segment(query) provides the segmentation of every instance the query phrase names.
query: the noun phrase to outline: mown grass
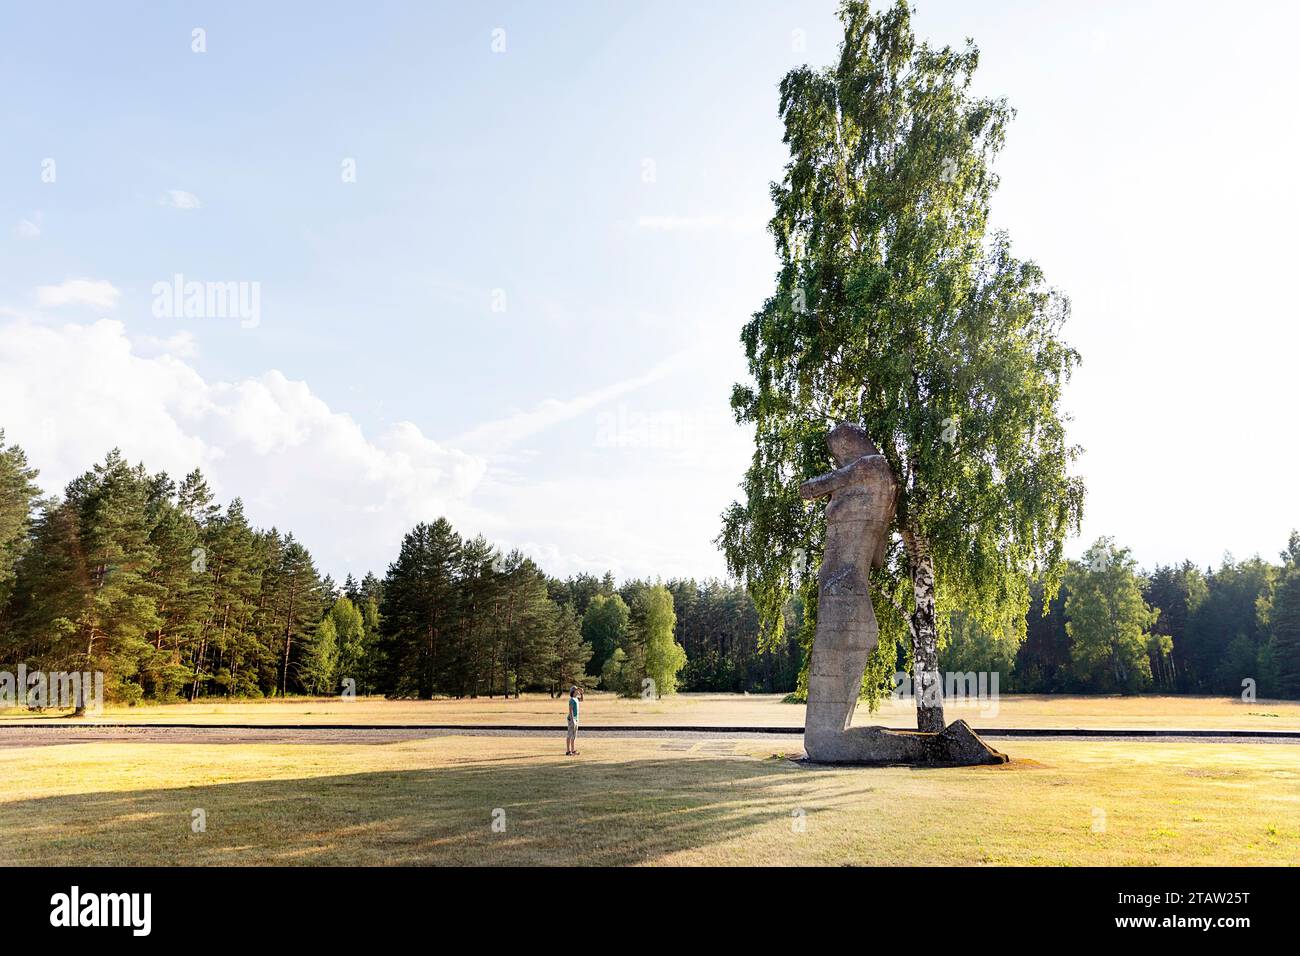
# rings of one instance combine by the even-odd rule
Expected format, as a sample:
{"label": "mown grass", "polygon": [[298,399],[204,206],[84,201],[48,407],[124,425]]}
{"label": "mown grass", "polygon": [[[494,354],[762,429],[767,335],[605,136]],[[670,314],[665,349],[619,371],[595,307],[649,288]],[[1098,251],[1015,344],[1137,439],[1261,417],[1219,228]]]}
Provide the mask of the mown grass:
{"label": "mown grass", "polygon": [[[448,736],[380,744],[172,744],[113,741],[0,748],[0,864],[593,864],[931,864],[935,865],[1292,864],[1300,861],[1300,746],[1244,744],[1009,741],[1013,762],[1003,767],[940,769],[810,767],[790,761],[759,740],[585,738],[580,758],[563,757],[560,738]],[[191,830],[196,808],[206,813],[206,833]]]}
{"label": "mown grass", "polygon": [[[78,722],[247,722],[271,724],[326,723],[391,724],[407,723],[564,725],[565,702],[539,694],[509,700],[483,698],[459,700],[391,701],[371,697],[347,702],[336,697],[226,702],[208,699],[192,704],[107,707],[103,713]],[[1163,696],[1107,697],[1004,695],[991,707],[948,705],[948,719],[964,718],[975,727],[1039,727],[1300,730],[1300,701],[1259,701],[1246,703],[1234,698]],[[604,693],[587,694],[583,714],[585,724],[772,726],[800,726],[805,718],[803,705],[783,703],[781,695],[682,694],[657,700],[623,699]],[[854,723],[914,728],[915,714],[911,701],[888,701],[875,713],[860,705]],[[12,709],[0,712],[0,726],[9,721],[61,722],[68,712],[48,710],[40,714]]]}

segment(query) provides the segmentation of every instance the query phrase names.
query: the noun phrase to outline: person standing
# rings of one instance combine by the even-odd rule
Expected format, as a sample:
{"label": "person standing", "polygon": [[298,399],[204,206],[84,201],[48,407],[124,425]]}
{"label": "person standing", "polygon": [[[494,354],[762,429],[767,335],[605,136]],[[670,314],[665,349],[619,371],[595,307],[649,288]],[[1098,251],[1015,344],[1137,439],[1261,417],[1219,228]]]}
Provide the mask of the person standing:
{"label": "person standing", "polygon": [[582,699],[582,693],[576,685],[571,687],[568,705],[566,755],[577,755],[576,744],[576,739],[579,723],[580,703]]}

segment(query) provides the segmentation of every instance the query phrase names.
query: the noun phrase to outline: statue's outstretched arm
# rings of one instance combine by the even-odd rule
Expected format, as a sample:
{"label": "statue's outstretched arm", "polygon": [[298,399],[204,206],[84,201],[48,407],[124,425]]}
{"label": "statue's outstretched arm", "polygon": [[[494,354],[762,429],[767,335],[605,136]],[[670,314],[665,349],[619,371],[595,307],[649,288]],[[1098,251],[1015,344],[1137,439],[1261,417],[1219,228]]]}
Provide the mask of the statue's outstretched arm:
{"label": "statue's outstretched arm", "polygon": [[880,455],[868,455],[857,459],[844,466],[824,475],[807,480],[800,485],[800,493],[803,498],[810,500],[826,496],[859,480],[865,467],[875,458],[880,458]]}

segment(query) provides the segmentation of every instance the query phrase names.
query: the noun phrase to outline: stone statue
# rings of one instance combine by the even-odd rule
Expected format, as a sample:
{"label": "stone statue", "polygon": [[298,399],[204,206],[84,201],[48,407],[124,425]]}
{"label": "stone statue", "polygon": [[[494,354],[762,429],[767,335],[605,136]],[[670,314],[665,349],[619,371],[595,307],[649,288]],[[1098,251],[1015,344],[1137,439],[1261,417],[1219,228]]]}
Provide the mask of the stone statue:
{"label": "stone statue", "polygon": [[895,509],[897,487],[888,463],[860,426],[842,422],[829,432],[826,443],[838,467],[830,473],[805,481],[799,489],[804,499],[827,497],[825,545],[818,580],[817,624],[809,674],[804,746],[810,761],[830,763],[877,763],[975,764],[1005,762],[1008,758],[987,746],[960,719],[938,734],[891,730],[880,727],[850,728],[868,658],[878,643],[879,631],[870,596],[869,570],[883,566]]}

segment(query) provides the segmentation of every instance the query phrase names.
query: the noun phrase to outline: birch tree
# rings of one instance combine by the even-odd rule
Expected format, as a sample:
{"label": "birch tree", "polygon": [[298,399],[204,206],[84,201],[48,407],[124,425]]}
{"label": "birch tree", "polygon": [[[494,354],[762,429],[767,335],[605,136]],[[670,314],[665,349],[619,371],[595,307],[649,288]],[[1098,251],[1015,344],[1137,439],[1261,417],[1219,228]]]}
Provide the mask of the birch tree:
{"label": "birch tree", "polygon": [[780,84],[780,112],[790,156],[782,180],[771,189],[776,211],[770,223],[780,263],[774,292],[741,331],[752,381],[735,386],[731,403],[738,422],[755,427],[755,454],[742,484],[743,498],[724,513],[720,541],[732,572],[748,581],[771,640],[780,636],[785,602],[798,591],[807,609],[805,642],[815,626],[816,569],[824,527],[824,502],[806,508],[796,491],[801,481],[832,469],[824,435],[838,420],[862,423],[889,462],[900,490],[887,565],[872,578],[883,642],[868,672],[868,690],[878,689],[894,668],[895,641],[907,640],[921,730],[938,731],[944,724],[937,655],[948,612],[961,609],[990,631],[1023,633],[1029,577],[1042,573],[1051,596],[1059,581],[1063,540],[1081,517],[1083,488],[1067,471],[1077,451],[1067,444],[1059,394],[1079,356],[1059,336],[1068,312],[1067,298],[1048,287],[1038,266],[1014,257],[1008,236],[988,230],[989,201],[998,181],[991,167],[1013,112],[1003,100],[975,97],[970,85],[980,57],[975,47],[934,49],[915,38],[905,2],[873,15],[864,1],[846,0],[839,11],[845,32],[838,63],[828,69],[796,68]]}

